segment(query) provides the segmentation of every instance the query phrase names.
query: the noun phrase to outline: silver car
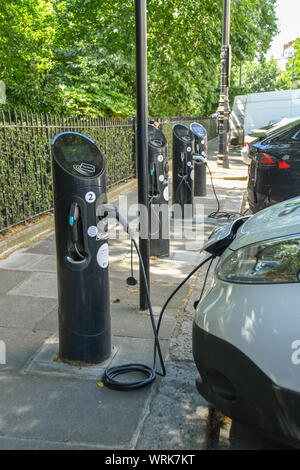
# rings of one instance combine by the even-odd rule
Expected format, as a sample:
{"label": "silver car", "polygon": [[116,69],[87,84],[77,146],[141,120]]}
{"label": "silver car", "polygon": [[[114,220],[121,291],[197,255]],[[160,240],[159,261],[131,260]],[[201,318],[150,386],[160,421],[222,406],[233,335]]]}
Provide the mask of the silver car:
{"label": "silver car", "polygon": [[225,414],[270,436],[300,447],[300,196],[272,206],[248,218],[239,219],[232,224],[218,229],[204,247],[205,251],[221,256],[216,266],[212,285],[197,307],[193,328],[193,355],[199,372],[196,381],[199,392]]}

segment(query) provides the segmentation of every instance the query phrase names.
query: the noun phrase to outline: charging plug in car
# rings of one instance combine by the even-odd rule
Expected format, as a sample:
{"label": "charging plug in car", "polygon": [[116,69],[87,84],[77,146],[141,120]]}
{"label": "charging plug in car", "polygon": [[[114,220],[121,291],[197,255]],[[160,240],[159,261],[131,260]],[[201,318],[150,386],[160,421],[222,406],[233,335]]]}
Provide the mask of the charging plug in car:
{"label": "charging plug in car", "polygon": [[238,230],[251,216],[249,215],[238,218],[231,223],[224,226],[219,227],[213,231],[208,240],[199,252],[206,251],[215,256],[220,256],[233,241],[235,238]]}

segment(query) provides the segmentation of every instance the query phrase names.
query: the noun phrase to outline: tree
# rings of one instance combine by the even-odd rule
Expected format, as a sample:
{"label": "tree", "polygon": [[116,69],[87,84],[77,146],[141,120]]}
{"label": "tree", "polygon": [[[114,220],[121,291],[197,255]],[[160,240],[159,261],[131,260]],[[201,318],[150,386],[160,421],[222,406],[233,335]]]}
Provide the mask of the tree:
{"label": "tree", "polygon": [[38,110],[44,107],[51,110],[53,101],[59,93],[59,87],[53,76],[53,55],[51,47],[55,31],[52,24],[53,12],[53,5],[51,0],[19,0],[15,2],[11,0],[2,0],[0,7],[0,75],[6,84],[8,101],[16,107],[20,106]]}
{"label": "tree", "polygon": [[[298,38],[293,42],[294,50],[293,57],[289,58],[285,71],[280,70],[275,59],[268,61],[262,58],[257,62],[248,62],[242,66],[242,77],[240,75],[240,67],[234,67],[232,85],[230,91],[232,102],[235,95],[277,90],[288,90],[294,88],[299,88],[300,84],[300,38]],[[242,84],[239,83],[241,78],[242,78]]]}
{"label": "tree", "polygon": [[[148,2],[149,10],[149,74],[150,78],[149,95],[149,109],[155,114],[181,114],[185,113],[198,114],[210,113],[216,109],[219,95],[219,69],[221,45],[223,0],[214,1],[157,0]],[[238,63],[243,58],[253,59],[263,49],[269,49],[272,38],[277,33],[276,18],[274,8],[275,0],[259,0],[255,2],[247,0],[236,0],[232,2],[231,27],[231,37],[233,64]]]}
{"label": "tree", "polygon": [[[0,78],[6,82],[8,106],[26,107],[35,111],[79,113],[84,114],[129,115],[135,112],[135,59],[134,0],[30,0],[2,0],[0,8]],[[148,54],[149,76],[149,112],[153,115],[190,114],[206,114],[215,110],[218,102],[222,21],[222,0],[148,0]],[[233,66],[245,60],[251,60],[268,48],[276,31],[275,0],[232,0],[231,31],[232,55]]]}
{"label": "tree", "polygon": [[[262,60],[256,63],[246,63],[242,69],[242,86],[236,85],[231,87],[231,96],[234,97],[235,95],[242,94],[254,93],[272,91],[281,89],[289,89],[289,83],[282,78],[282,73],[277,64],[276,59],[272,59],[269,61]],[[234,81],[238,82],[240,78],[239,75],[240,71],[236,71],[234,75]]]}
{"label": "tree", "polygon": [[296,38],[294,42],[293,43],[294,52],[293,57],[290,58],[286,69],[285,78],[285,79],[290,82],[291,88],[299,88],[300,86],[300,38]]}

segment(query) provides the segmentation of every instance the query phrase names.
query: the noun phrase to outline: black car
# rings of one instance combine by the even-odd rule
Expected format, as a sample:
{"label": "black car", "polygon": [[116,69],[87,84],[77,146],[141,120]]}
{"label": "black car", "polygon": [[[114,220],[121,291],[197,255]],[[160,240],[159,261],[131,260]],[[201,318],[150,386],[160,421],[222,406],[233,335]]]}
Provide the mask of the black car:
{"label": "black car", "polygon": [[251,161],[249,166],[248,189],[248,200],[249,206],[252,212],[256,212],[266,207],[290,198],[295,197],[300,195],[300,117],[295,118],[285,118],[275,125],[265,131],[257,130],[257,141],[251,145],[249,157]]}

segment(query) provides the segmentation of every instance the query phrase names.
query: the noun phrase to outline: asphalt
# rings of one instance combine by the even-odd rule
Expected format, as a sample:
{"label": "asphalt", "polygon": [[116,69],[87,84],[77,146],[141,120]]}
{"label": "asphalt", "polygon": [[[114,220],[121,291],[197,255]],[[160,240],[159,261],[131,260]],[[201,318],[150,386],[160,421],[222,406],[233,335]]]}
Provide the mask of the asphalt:
{"label": "asphalt", "polygon": [[[185,449],[230,448],[229,430],[230,420],[219,431],[217,444],[208,439],[210,428],[210,410],[205,400],[197,393],[194,382],[196,371],[191,352],[191,328],[194,310],[193,303],[199,295],[205,272],[201,272],[187,283],[172,300],[164,316],[160,332],[160,339],[167,369],[166,377],[157,379],[151,386],[130,392],[114,391],[103,386],[102,375],[105,367],[130,362],[144,362],[151,365],[153,352],[153,337],[148,313],[139,311],[139,297],[138,286],[128,287],[125,282],[130,273],[130,239],[110,240],[110,286],[113,353],[106,363],[91,367],[75,367],[54,360],[58,350],[58,335],[55,236],[52,232],[37,242],[16,251],[0,261],[0,339],[6,345],[6,364],[0,364],[0,449]],[[207,180],[207,196],[194,199],[198,207],[192,230],[197,226],[200,234],[197,240],[171,239],[171,255],[167,258],[151,258],[151,298],[156,316],[166,299],[179,283],[205,256],[199,253],[200,246],[213,228],[222,223],[225,219],[212,219],[207,216],[218,207],[208,175]],[[217,144],[215,140],[209,144],[209,164],[222,211],[240,213],[246,184],[247,170],[237,152],[230,152],[230,169],[224,169],[216,164]],[[137,202],[137,190],[127,193],[127,206]],[[136,255],[134,261],[135,275],[139,275]]]}

